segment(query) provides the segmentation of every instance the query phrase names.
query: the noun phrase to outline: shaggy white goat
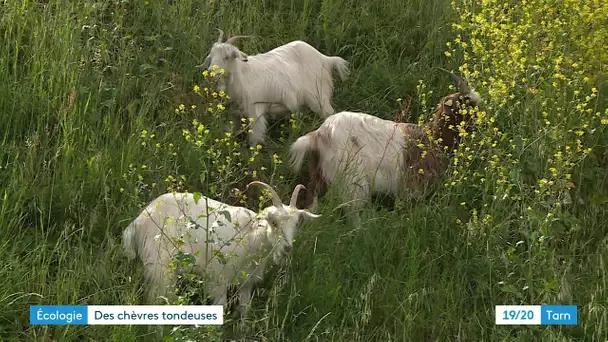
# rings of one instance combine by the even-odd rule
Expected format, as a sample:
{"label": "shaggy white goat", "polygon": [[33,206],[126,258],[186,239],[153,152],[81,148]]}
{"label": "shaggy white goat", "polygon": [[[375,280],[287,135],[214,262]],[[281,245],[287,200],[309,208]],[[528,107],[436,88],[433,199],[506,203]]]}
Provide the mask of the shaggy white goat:
{"label": "shaggy white goat", "polygon": [[215,64],[219,67],[216,71],[223,69],[225,73],[220,79],[220,83],[232,100],[248,118],[253,118],[250,144],[254,145],[264,142],[267,128],[266,114],[286,114],[295,112],[304,104],[323,118],[336,113],[331,104],[333,89],[333,71],[336,69],[342,81],[346,80],[349,75],[349,63],[341,57],[324,55],[304,41],[294,41],[274,49],[265,53],[249,56],[233,45],[237,39],[247,36],[236,36],[229,38],[226,42],[222,42],[223,32],[219,29],[220,35],[201,67],[209,63],[208,69],[212,71]]}
{"label": "shaggy white goat", "polygon": [[144,277],[147,283],[146,300],[151,304],[161,295],[167,296],[171,272],[168,268],[171,258],[179,251],[175,239],[183,239],[184,243],[180,252],[193,254],[196,259],[194,268],[190,271],[206,277],[208,293],[216,305],[226,305],[228,286],[240,282],[239,295],[239,311],[244,317],[254,287],[263,280],[265,265],[272,249],[274,263],[278,263],[292,250],[292,241],[299,227],[300,219],[313,219],[321,216],[295,208],[295,203],[300,189],[306,189],[303,185],[296,186],[289,205],[284,205],[275,190],[267,184],[255,181],[247,185],[247,189],[253,185],[265,187],[271,192],[273,205],[266,208],[258,214],[246,208],[233,206],[202,196],[197,199],[190,193],[167,193],[153,200],[126,229],[123,234],[123,248],[129,259],[133,261],[138,255],[144,266]]}
{"label": "shaggy white goat", "polygon": [[342,177],[343,185],[340,189],[343,201],[353,200],[351,210],[360,208],[372,193],[396,194],[407,187],[415,197],[422,193],[423,187],[435,181],[446,166],[444,158],[457,144],[457,133],[453,128],[466,120],[459,110],[464,102],[473,105],[480,103],[481,97],[457,76],[451,73],[458,82],[460,92],[448,95],[442,99],[435,112],[434,120],[429,127],[408,123],[398,123],[373,116],[368,114],[344,111],[331,116],[317,129],[297,139],[290,148],[290,163],[296,172],[300,170],[305,159],[310,152],[312,159],[309,163],[309,178],[305,207],[316,208],[318,195],[323,196],[329,185],[337,181],[338,174]]}

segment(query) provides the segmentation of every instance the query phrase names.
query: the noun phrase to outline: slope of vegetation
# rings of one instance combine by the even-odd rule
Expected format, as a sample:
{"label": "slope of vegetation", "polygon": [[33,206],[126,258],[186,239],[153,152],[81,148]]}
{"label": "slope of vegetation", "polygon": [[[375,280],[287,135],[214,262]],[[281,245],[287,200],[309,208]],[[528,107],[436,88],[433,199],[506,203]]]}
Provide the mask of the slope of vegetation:
{"label": "slope of vegetation", "polygon": [[[302,228],[289,266],[277,271],[255,298],[251,321],[235,338],[280,341],[574,340],[601,341],[608,340],[608,218],[606,62],[608,58],[608,6],[602,1],[552,1],[528,0],[519,2],[456,0],[369,1],[333,0],[164,1],[137,0],[42,1],[14,0],[0,4],[0,260],[0,336],[2,340],[121,341],[171,339],[216,340],[221,333],[217,329],[184,327],[154,331],[134,326],[29,326],[29,304],[140,304],[141,268],[126,262],[120,252],[120,233],[149,200],[167,190],[194,190],[235,204],[241,200],[254,209],[265,200],[231,192],[253,179],[270,182],[286,197],[298,180],[283,162],[288,144],[321,122],[307,111],[273,123],[269,145],[249,149],[222,128],[228,119],[224,94],[214,92],[213,84],[196,69],[217,37],[216,26],[229,33],[256,35],[240,44],[246,53],[262,52],[295,39],[304,39],[328,55],[340,55],[352,63],[353,76],[335,89],[335,109],[362,111],[393,120],[426,121],[439,98],[451,91],[449,78],[435,67],[459,70],[487,101],[475,115],[476,131],[464,138],[442,187],[422,201],[368,206],[362,213],[363,227],[355,230],[334,210],[339,204],[331,190],[320,204],[323,218]],[[578,304],[578,326],[495,327],[494,306],[498,304]],[[247,121],[232,123],[247,132]]]}

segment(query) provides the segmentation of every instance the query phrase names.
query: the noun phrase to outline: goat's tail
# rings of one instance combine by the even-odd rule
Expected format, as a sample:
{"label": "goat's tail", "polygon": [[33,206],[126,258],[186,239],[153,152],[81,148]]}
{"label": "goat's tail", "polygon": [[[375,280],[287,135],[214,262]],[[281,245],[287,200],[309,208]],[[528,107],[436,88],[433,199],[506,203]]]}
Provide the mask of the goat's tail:
{"label": "goat's tail", "polygon": [[135,241],[136,228],[135,224],[135,220],[130,223],[124,231],[122,236],[123,240],[123,253],[127,256],[128,260],[134,260],[137,254],[136,250]]}
{"label": "goat's tail", "polygon": [[316,149],[316,131],[313,131],[297,139],[291,146],[289,152],[289,163],[295,172],[299,172],[305,159],[308,154]]}
{"label": "goat's tail", "polygon": [[331,64],[332,70],[337,70],[338,73],[341,80],[342,81],[346,81],[350,75],[349,62],[342,58],[338,56],[330,56],[329,59]]}

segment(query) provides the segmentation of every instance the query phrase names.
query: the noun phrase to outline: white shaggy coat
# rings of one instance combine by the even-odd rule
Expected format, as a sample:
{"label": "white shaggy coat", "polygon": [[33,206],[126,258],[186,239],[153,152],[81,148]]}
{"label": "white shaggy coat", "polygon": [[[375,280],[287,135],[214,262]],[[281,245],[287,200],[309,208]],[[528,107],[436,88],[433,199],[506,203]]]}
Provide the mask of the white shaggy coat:
{"label": "white shaggy coat", "polygon": [[314,210],[317,204],[317,194],[324,191],[341,176],[342,183],[340,189],[343,201],[348,201],[352,210],[360,208],[374,192],[394,195],[408,189],[413,197],[421,195],[425,187],[435,182],[446,167],[445,158],[458,143],[458,134],[453,128],[467,120],[460,110],[463,104],[476,105],[481,102],[481,97],[456,75],[452,74],[462,92],[446,95],[437,106],[433,122],[429,125],[420,125],[408,123],[398,123],[362,113],[344,111],[331,116],[317,129],[297,139],[290,148],[290,164],[296,172],[300,170],[307,156],[312,153],[312,160],[308,163],[310,180],[308,184],[307,204]]}
{"label": "white shaggy coat", "polygon": [[250,139],[252,145],[264,142],[267,129],[267,121],[266,114],[280,115],[297,112],[301,106],[306,106],[323,118],[336,113],[331,103],[334,86],[332,72],[337,71],[342,81],[349,77],[349,63],[339,56],[326,56],[306,42],[297,40],[276,48],[265,53],[248,56],[230,43],[218,41],[214,44],[208,57],[210,71],[216,65],[225,72],[222,82],[228,94],[246,116],[254,119]]}
{"label": "white shaggy coat", "polygon": [[319,162],[320,176],[326,182],[330,184],[334,183],[339,174],[342,178],[343,185],[342,189],[344,200],[352,200],[351,208],[359,208],[364,203],[373,188],[374,192],[383,193],[393,193],[400,185],[401,166],[404,162],[403,148],[406,144],[402,126],[406,125],[383,119],[364,113],[344,111],[333,115],[326,119],[322,126],[314,132],[301,137],[290,147],[290,163],[295,170],[300,170],[307,154],[310,150],[319,151],[320,158]]}
{"label": "white shaggy coat", "polygon": [[[195,256],[195,268],[188,270],[206,278],[208,292],[215,305],[226,305],[228,285],[239,284],[239,310],[242,314],[250,300],[253,288],[262,281],[267,260],[271,255],[276,264],[289,252],[301,218],[308,219],[321,216],[299,210],[292,206],[283,205],[275,192],[271,190],[274,194],[273,205],[258,214],[246,208],[231,206],[203,196],[196,201],[192,193],[166,193],[153,200],[126,229],[123,234],[123,246],[125,254],[132,260],[138,256],[144,266],[144,278],[146,282],[146,300],[150,305],[160,296],[170,297],[168,290],[172,281],[170,277],[173,272],[167,268],[172,258],[180,250]],[[183,239],[185,243],[179,250],[174,238]],[[298,186],[294,191],[295,197],[304,186]]]}

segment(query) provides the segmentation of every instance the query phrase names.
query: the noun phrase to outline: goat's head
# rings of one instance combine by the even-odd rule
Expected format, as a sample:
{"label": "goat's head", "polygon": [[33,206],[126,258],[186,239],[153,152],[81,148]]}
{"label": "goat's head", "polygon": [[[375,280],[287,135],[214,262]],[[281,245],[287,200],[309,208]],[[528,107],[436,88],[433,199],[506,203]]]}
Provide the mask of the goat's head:
{"label": "goat's head", "polygon": [[441,138],[441,145],[448,148],[446,149],[451,152],[455,148],[458,141],[458,126],[464,124],[467,131],[471,131],[471,123],[469,114],[464,115],[461,111],[463,105],[473,107],[479,105],[482,101],[480,95],[473,89],[469,86],[467,82],[455,74],[442,68],[438,68],[449,73],[452,77],[457,85],[459,92],[448,95],[442,98],[436,109],[432,125],[432,134],[435,139]]}
{"label": "goat's head", "polygon": [[224,43],[223,40],[224,32],[218,28],[219,34],[218,40],[213,45],[203,64],[199,65],[198,68],[206,68],[210,71],[212,71],[215,64],[218,70],[224,69],[225,73],[229,73],[234,69],[235,63],[248,62],[248,56],[234,45],[239,39],[249,37],[251,36],[235,36],[228,38]]}
{"label": "goat's head", "polygon": [[281,259],[291,251],[294,238],[298,230],[301,220],[317,219],[322,215],[317,215],[297,208],[296,203],[300,190],[305,189],[305,185],[299,184],[294,188],[289,205],[283,204],[280,197],[274,189],[266,183],[255,181],[248,184],[246,189],[254,185],[263,187],[268,189],[272,196],[273,205],[266,208],[260,214],[264,220],[268,222],[267,236],[273,245],[273,259],[275,263],[279,263]]}

